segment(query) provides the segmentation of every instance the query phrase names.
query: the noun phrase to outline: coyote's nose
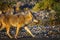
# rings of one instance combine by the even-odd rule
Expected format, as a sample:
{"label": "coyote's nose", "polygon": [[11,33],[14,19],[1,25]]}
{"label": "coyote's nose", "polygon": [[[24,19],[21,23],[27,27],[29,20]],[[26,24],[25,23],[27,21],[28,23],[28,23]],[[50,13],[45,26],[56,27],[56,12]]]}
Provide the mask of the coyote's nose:
{"label": "coyote's nose", "polygon": [[39,21],[35,19],[32,21],[36,23]]}

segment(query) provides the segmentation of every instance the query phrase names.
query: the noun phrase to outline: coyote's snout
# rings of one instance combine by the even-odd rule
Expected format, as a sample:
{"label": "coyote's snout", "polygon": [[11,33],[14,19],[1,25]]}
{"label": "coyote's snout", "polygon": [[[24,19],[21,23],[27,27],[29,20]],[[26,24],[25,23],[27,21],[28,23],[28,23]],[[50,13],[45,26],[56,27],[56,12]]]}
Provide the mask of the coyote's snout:
{"label": "coyote's snout", "polygon": [[[4,29],[5,27],[7,32],[7,33],[10,38],[12,38],[12,37],[9,32],[10,30],[11,25],[12,26],[18,28],[16,30],[15,39],[17,36],[20,28],[27,24],[28,24],[32,21],[33,17],[34,16],[30,13],[32,12],[28,12],[28,14],[24,15],[17,15],[19,16],[15,15],[2,15],[1,13],[0,18],[0,23],[2,23],[2,26],[0,30]],[[31,32],[27,27],[23,27],[26,29],[24,30],[28,30],[26,31],[30,33],[33,38],[34,36]]]}

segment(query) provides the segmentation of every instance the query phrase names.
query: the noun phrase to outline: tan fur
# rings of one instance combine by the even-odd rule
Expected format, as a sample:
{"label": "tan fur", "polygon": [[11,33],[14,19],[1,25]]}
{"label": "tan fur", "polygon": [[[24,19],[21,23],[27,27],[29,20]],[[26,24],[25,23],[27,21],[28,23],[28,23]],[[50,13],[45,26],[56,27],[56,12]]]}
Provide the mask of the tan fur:
{"label": "tan fur", "polygon": [[[16,30],[15,39],[17,36],[20,28],[26,24],[30,23],[31,22],[33,17],[30,11],[28,14],[24,15],[18,15],[20,16],[14,15],[0,15],[1,16],[0,19],[0,23],[2,23],[2,26],[0,30],[4,30],[2,29],[6,28],[7,34],[11,39],[12,37],[9,32],[10,31],[10,27],[13,26],[17,28]],[[25,28],[27,31],[28,32],[34,37],[34,36],[31,32],[26,26]]]}

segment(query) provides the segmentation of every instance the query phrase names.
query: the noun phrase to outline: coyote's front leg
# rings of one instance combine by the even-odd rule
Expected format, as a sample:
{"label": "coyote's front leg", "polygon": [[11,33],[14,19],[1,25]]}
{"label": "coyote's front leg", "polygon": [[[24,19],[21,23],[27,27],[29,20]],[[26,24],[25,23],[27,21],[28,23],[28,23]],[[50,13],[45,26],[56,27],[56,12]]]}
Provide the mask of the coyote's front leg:
{"label": "coyote's front leg", "polygon": [[26,25],[24,28],[32,37],[34,37],[36,36],[32,34],[32,33]]}
{"label": "coyote's front leg", "polygon": [[6,28],[7,34],[10,38],[14,38],[10,35],[9,30],[10,32],[10,26],[7,26]]}
{"label": "coyote's front leg", "polygon": [[16,38],[17,38],[19,31],[19,29],[22,27],[18,26],[17,27],[15,37]]}

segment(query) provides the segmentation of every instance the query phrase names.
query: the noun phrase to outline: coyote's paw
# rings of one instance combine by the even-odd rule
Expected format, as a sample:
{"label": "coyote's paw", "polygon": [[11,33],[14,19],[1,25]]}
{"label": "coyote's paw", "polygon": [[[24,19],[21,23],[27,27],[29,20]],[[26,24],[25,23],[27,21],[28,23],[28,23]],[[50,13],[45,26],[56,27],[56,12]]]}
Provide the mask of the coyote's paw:
{"label": "coyote's paw", "polygon": [[8,36],[12,39],[14,37],[10,36]]}
{"label": "coyote's paw", "polygon": [[14,38],[17,39],[17,38],[16,34]]}
{"label": "coyote's paw", "polygon": [[32,37],[35,37],[35,35],[32,35]]}
{"label": "coyote's paw", "polygon": [[14,37],[9,37],[12,39]]}

